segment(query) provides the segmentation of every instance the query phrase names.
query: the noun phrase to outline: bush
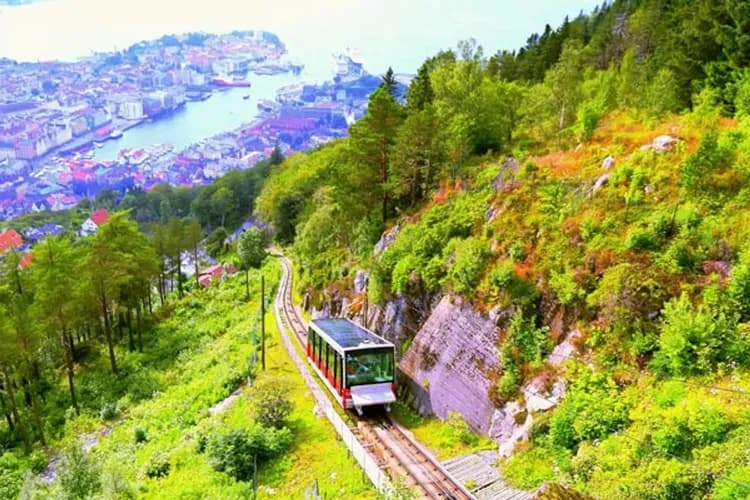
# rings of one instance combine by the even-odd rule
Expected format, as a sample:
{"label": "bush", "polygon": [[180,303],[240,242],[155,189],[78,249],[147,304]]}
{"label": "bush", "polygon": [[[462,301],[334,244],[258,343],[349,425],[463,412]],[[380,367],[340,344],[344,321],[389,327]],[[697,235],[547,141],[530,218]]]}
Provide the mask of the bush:
{"label": "bush", "polygon": [[744,362],[747,357],[748,346],[747,340],[741,336],[733,319],[721,311],[710,310],[706,305],[694,307],[687,295],[683,293],[680,297],[665,304],[663,311],[663,319],[659,341],[659,349],[653,361],[653,365],[657,370],[674,375],[699,374],[714,370],[720,362]]}
{"label": "bush", "polygon": [[120,411],[119,407],[118,407],[117,403],[108,402],[103,405],[100,411],[100,418],[105,421],[113,420],[115,418],[119,415]]}
{"label": "bush", "polygon": [[475,446],[479,443],[479,439],[476,434],[474,434],[460,413],[450,411],[448,415],[447,421],[451,436],[465,445],[470,446]]}
{"label": "bush", "polygon": [[262,377],[254,383],[252,391],[253,403],[253,411],[255,418],[261,425],[266,427],[281,428],[284,426],[293,409],[293,404],[289,398],[289,388],[287,384],[277,379],[268,377]]}
{"label": "bush", "polygon": [[622,428],[628,422],[628,414],[631,403],[617,388],[614,382],[603,375],[594,375],[586,370],[574,379],[574,384],[564,400],[554,412],[550,422],[550,435],[553,445],[573,450],[581,441],[587,440],[600,439]]}
{"label": "bush", "polygon": [[659,246],[656,236],[651,229],[645,228],[633,228],[628,234],[626,241],[626,246],[629,250],[646,251],[656,250]]}
{"label": "bush", "polygon": [[139,427],[137,427],[134,431],[134,440],[136,444],[145,443],[147,440],[147,435],[145,430]]}
{"label": "bush", "polygon": [[214,437],[209,446],[210,461],[214,469],[220,472],[224,472],[237,480],[244,481],[251,477],[253,470],[255,457],[257,457],[258,463],[282,454],[289,446],[292,438],[291,433],[287,428],[278,429],[255,426],[248,432],[242,429],[235,429]]}
{"label": "bush", "polygon": [[34,474],[39,474],[47,468],[48,462],[45,456],[40,452],[34,452],[29,458],[29,466],[31,470]]}
{"label": "bush", "polygon": [[564,305],[571,305],[576,301],[584,298],[585,294],[580,288],[574,280],[570,272],[563,272],[559,273],[552,271],[549,282],[550,287],[556,294],[559,302]]}
{"label": "bush", "polygon": [[156,479],[166,477],[170,471],[171,465],[168,457],[160,453],[157,453],[152,457],[147,466],[145,472],[147,477]]}
{"label": "bush", "polygon": [[93,495],[99,491],[101,487],[100,474],[101,476],[101,470],[98,464],[77,445],[73,445],[66,450],[58,470],[58,475],[61,488],[66,498],[79,499],[87,498]]}
{"label": "bush", "polygon": [[448,272],[448,276],[451,280],[456,291],[461,294],[472,294],[484,270],[487,259],[490,253],[488,248],[486,242],[475,238],[468,238],[457,243],[455,249],[455,260]]}

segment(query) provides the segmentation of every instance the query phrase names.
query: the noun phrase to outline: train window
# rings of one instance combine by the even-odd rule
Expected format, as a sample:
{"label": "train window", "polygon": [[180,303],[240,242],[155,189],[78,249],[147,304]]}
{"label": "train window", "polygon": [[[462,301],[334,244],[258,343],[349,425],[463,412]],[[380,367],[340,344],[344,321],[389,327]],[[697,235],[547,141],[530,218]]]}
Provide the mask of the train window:
{"label": "train window", "polygon": [[347,387],[358,385],[391,382],[393,381],[394,367],[393,351],[380,351],[359,351],[351,352],[346,354],[346,373]]}

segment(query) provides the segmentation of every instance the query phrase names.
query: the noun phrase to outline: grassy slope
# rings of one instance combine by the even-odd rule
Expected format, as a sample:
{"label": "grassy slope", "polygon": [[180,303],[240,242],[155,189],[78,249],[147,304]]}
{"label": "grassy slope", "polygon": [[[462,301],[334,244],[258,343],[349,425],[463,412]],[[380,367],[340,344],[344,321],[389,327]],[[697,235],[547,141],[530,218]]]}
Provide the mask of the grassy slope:
{"label": "grassy slope", "polygon": [[[80,417],[68,422],[54,443],[56,449],[75,436],[97,435],[101,442],[93,451],[96,461],[104,465],[105,478],[120,477],[141,498],[248,498],[251,484],[237,482],[211,468],[206,455],[197,452],[198,436],[210,436],[214,431],[246,426],[250,423],[252,390],[246,388],[230,408],[221,414],[210,416],[207,410],[228,395],[243,377],[252,348],[248,336],[257,323],[259,280],[255,275],[251,281],[252,303],[243,302],[244,284],[242,276],[235,276],[219,286],[186,297],[147,334],[148,343],[144,354],[120,352],[123,376],[119,381],[106,375],[106,358],[99,356],[78,376],[83,400],[105,401],[118,396],[122,415],[115,423],[104,424],[98,419],[93,405]],[[374,498],[374,492],[326,421],[314,415],[312,400],[278,340],[273,319],[269,312],[266,322],[270,336],[267,355],[268,373],[289,380],[295,408],[289,422],[294,434],[292,449],[285,456],[262,467],[259,472],[260,497],[301,498],[317,478],[323,491],[350,498]],[[160,479],[148,478],[145,473],[149,466],[160,461],[170,462],[170,474]],[[272,260],[264,267],[268,283],[278,282],[280,267]],[[142,429],[148,435],[145,443],[135,444],[135,429]],[[53,400],[65,401],[62,382]],[[107,426],[112,428],[107,437],[100,437]]]}

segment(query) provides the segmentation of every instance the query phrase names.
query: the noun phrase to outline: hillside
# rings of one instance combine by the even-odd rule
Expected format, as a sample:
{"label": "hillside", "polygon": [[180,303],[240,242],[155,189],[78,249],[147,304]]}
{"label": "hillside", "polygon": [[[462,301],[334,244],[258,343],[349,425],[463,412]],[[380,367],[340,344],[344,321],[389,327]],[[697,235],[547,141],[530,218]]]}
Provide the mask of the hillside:
{"label": "hillside", "polygon": [[[423,372],[442,359],[450,372],[461,357],[441,358],[451,342],[434,344],[428,352],[418,340],[450,311],[445,302],[458,304],[455,314],[480,328],[489,320],[494,361],[477,370],[490,389],[473,397],[490,402],[505,431],[493,436],[503,452],[512,455],[501,467],[512,482],[530,489],[551,478],[602,498],[742,498],[750,490],[747,451],[750,344],[748,279],[747,168],[750,152],[746,32],[747,8],[743,2],[622,2],[615,2],[531,38],[525,48],[489,57],[470,41],[426,61],[409,88],[404,106],[391,95],[388,78],[371,98],[367,116],[351,128],[349,138],[312,152],[292,156],[273,169],[256,202],[256,214],[274,225],[277,241],[290,247],[301,276],[298,290],[311,314],[342,314],[359,318],[398,342],[406,359],[420,358]],[[435,403],[447,389],[411,379],[412,387]]]}

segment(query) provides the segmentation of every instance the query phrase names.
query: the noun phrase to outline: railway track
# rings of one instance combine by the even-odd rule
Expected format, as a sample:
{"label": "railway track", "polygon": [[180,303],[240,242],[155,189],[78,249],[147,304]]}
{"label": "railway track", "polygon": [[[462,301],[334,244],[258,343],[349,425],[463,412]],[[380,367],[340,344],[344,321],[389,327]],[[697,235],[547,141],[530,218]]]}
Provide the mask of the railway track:
{"label": "railway track", "polygon": [[[388,471],[394,483],[405,482],[408,488],[419,493],[422,498],[439,499],[469,500],[474,498],[469,491],[450,476],[436,459],[417,442],[413,439],[409,433],[387,415],[377,415],[358,419],[356,427],[350,428],[366,445],[377,458],[382,468]],[[283,269],[283,274],[277,299],[281,301],[281,308],[285,324],[305,351],[306,348],[306,327],[292,300],[293,271],[289,261],[284,255],[279,255]]]}

